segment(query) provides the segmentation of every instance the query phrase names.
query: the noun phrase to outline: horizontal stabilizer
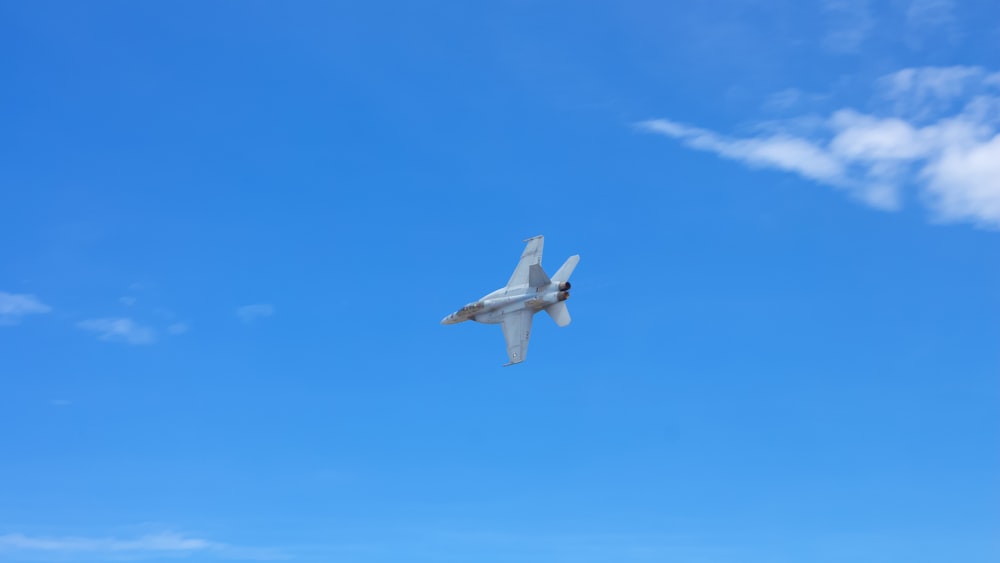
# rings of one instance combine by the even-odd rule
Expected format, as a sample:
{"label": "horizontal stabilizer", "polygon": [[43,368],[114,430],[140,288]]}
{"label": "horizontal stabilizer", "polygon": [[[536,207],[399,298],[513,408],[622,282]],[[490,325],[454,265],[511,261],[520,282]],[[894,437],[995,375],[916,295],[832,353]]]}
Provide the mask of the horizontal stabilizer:
{"label": "horizontal stabilizer", "polygon": [[580,259],[580,255],[575,255],[568,258],[566,261],[552,277],[552,282],[563,282],[568,281]]}
{"label": "horizontal stabilizer", "polygon": [[545,308],[545,310],[552,318],[559,327],[564,327],[570,324],[571,318],[565,302],[558,302]]}

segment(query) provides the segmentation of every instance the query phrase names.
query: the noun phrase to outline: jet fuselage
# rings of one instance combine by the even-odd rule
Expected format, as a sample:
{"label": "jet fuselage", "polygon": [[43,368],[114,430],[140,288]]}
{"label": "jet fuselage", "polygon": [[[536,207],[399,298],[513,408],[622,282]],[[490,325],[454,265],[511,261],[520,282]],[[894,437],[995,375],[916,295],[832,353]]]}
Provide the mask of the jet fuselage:
{"label": "jet fuselage", "polygon": [[569,299],[570,282],[554,282],[539,288],[524,287],[514,288],[501,288],[490,293],[475,302],[466,305],[443,319],[440,324],[455,324],[469,320],[487,324],[493,324],[502,323],[504,315],[525,309],[537,312],[548,306]]}

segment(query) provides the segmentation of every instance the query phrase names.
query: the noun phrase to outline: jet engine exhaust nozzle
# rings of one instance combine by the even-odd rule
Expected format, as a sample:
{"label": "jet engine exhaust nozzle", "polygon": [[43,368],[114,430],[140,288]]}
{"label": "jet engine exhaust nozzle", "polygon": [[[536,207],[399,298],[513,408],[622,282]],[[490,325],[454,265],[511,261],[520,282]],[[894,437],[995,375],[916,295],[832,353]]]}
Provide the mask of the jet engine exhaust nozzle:
{"label": "jet engine exhaust nozzle", "polygon": [[569,292],[567,291],[561,291],[557,293],[557,299],[559,302],[567,300],[570,296]]}
{"label": "jet engine exhaust nozzle", "polygon": [[571,287],[571,286],[570,282],[566,281],[564,282],[560,282],[558,285],[558,290],[563,291],[568,291]]}

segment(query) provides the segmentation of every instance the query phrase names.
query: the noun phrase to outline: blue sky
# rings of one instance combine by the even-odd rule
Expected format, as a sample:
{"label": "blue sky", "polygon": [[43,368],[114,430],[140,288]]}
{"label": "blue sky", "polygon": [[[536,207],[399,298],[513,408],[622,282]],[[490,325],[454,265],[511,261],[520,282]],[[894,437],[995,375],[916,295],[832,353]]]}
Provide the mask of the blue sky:
{"label": "blue sky", "polygon": [[[934,0],[792,2],[744,0],[685,5],[649,2],[348,3],[198,2],[1,2],[0,134],[0,561],[169,561],[284,560],[305,562],[774,563],[992,562],[1000,559],[1000,63],[1000,10],[995,3]],[[545,234],[548,270],[579,252],[568,329],[537,317],[528,362],[508,369],[499,327],[438,325],[443,315],[505,283],[528,236]]]}

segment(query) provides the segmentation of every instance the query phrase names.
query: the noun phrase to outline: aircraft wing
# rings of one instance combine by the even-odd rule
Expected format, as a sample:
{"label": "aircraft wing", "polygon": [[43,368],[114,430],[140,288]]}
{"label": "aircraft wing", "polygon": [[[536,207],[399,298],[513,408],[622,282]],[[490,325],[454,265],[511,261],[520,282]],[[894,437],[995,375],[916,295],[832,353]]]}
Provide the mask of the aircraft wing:
{"label": "aircraft wing", "polygon": [[[506,287],[515,287],[528,285],[531,277],[537,277],[538,272],[545,276],[540,267],[542,256],[544,239],[543,236],[537,236],[526,240],[527,244],[521,256],[520,260]],[[536,276],[530,276],[534,270]],[[547,284],[548,278],[544,278]],[[533,269],[532,266],[539,266]]]}
{"label": "aircraft wing", "polygon": [[525,359],[527,351],[533,317],[533,312],[528,309],[523,309],[504,315],[502,323],[502,327],[507,346],[507,351],[510,363],[508,365],[519,363]]}

